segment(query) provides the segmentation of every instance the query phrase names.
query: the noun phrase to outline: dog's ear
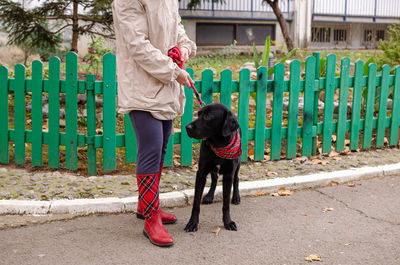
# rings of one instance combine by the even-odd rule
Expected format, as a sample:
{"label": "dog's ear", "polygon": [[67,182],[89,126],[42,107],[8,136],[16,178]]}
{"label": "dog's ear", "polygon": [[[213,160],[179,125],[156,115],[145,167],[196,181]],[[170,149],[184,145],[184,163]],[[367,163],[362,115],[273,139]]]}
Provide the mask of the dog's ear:
{"label": "dog's ear", "polygon": [[222,136],[225,137],[229,136],[231,134],[236,131],[239,127],[239,125],[232,111],[227,111],[225,115],[224,124],[223,122],[222,131]]}

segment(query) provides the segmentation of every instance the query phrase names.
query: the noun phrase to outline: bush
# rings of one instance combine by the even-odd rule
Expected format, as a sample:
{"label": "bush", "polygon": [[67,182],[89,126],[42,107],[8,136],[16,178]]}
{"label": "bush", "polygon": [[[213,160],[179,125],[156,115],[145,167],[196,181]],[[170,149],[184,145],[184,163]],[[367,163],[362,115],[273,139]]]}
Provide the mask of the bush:
{"label": "bush", "polygon": [[387,37],[385,41],[380,41],[380,48],[383,52],[382,58],[380,58],[380,65],[387,64],[393,67],[397,65],[400,65],[400,24],[394,24],[390,26],[389,25],[387,32]]}

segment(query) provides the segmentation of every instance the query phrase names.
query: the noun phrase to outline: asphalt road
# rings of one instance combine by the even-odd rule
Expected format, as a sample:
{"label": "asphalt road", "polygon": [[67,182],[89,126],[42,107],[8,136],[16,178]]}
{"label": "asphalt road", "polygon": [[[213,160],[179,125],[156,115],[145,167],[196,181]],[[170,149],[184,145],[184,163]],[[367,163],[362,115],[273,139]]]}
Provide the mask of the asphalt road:
{"label": "asphalt road", "polygon": [[[222,226],[222,204],[202,205],[201,209],[199,231],[195,233],[187,233],[183,230],[191,212],[191,207],[171,209],[178,217],[178,224],[166,226],[176,242],[172,248],[161,248],[151,245],[142,233],[143,221],[136,219],[133,214],[104,215],[81,217],[63,221],[56,221],[44,224],[30,224],[24,227],[4,229],[0,231],[0,264],[238,264],[308,264],[305,258],[311,254],[321,255],[322,261],[312,263],[323,264],[366,264],[400,265],[400,177],[385,177],[356,182],[354,187],[343,185],[298,191],[291,196],[281,197],[262,196],[242,198],[242,204],[231,208],[231,216],[238,226],[238,232],[227,231]],[[0,216],[0,222],[5,220],[19,222],[22,217]],[[217,236],[212,231],[217,227],[222,227]]]}

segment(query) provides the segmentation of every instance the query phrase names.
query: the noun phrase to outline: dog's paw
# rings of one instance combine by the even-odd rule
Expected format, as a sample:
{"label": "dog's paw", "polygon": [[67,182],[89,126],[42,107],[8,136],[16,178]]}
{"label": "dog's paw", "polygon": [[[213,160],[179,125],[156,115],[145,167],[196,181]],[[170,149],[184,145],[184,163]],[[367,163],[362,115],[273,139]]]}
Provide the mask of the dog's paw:
{"label": "dog's paw", "polygon": [[198,229],[198,222],[190,221],[189,221],[184,230],[187,232],[196,232]]}
{"label": "dog's paw", "polygon": [[237,231],[237,227],[235,222],[231,221],[227,223],[224,223],[224,227],[228,230],[233,231]]}
{"label": "dog's paw", "polygon": [[207,196],[207,195],[203,197],[202,204],[212,204],[213,202],[213,198],[214,200],[213,196]]}
{"label": "dog's paw", "polygon": [[241,201],[240,200],[240,196],[239,195],[235,196],[236,195],[232,196],[232,201],[231,199],[232,204],[237,205],[239,205]]}

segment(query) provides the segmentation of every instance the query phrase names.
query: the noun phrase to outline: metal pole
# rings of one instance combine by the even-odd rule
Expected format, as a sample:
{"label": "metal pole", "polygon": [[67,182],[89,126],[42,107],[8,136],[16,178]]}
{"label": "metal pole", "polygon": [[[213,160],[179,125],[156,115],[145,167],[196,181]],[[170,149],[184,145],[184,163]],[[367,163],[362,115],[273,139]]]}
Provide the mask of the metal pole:
{"label": "metal pole", "polygon": [[348,1],[346,0],[345,1],[344,15],[343,20],[346,21],[347,17],[346,19],[347,15],[347,5]]}
{"label": "metal pole", "polygon": [[287,13],[288,15],[287,16],[288,18],[286,19],[290,20],[290,0],[288,0],[288,6]]}
{"label": "metal pole", "polygon": [[377,9],[377,0],[375,0],[374,15],[373,21],[376,22],[376,15],[377,11],[376,13]]}
{"label": "metal pole", "polygon": [[251,0],[251,18],[255,17],[253,15],[253,0]]}

